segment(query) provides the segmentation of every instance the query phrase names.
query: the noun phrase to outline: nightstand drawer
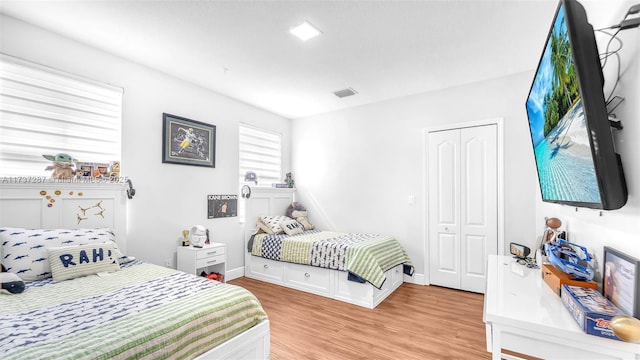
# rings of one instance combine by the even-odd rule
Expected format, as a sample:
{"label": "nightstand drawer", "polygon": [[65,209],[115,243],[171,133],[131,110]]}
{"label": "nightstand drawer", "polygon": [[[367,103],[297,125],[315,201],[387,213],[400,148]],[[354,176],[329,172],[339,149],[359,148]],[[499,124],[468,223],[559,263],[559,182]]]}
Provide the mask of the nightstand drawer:
{"label": "nightstand drawer", "polygon": [[220,255],[206,257],[197,259],[196,264],[196,268],[200,268],[205,267],[212,265],[220,264],[225,262],[225,258],[224,254],[220,254]]}
{"label": "nightstand drawer", "polygon": [[198,250],[197,253],[196,257],[198,260],[200,259],[217,256],[222,255],[224,255],[225,251],[225,247],[221,246],[217,247],[207,248],[206,247]]}

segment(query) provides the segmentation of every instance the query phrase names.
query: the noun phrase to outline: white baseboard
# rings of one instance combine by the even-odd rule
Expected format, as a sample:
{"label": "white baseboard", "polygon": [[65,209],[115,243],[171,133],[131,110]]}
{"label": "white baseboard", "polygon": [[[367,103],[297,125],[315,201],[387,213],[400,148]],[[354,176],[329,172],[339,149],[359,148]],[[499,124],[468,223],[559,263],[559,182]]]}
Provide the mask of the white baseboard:
{"label": "white baseboard", "polygon": [[403,280],[405,282],[411,283],[419,285],[428,285],[425,280],[425,278],[424,274],[422,274],[414,273],[413,276],[409,276],[405,274]]}
{"label": "white baseboard", "polygon": [[244,276],[244,265],[243,267],[239,267],[234,269],[228,270],[226,272],[226,279],[227,281],[242,277]]}

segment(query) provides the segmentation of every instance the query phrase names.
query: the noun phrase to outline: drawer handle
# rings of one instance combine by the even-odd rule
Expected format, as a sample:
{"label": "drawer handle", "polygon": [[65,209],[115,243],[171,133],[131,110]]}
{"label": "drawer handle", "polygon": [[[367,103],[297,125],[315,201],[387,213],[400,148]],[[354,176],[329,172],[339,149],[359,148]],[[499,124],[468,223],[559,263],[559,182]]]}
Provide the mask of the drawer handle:
{"label": "drawer handle", "polygon": [[212,251],[214,252],[208,252],[207,255],[214,255],[218,252],[216,251]]}
{"label": "drawer handle", "polygon": [[269,265],[268,267],[268,264],[264,264],[263,267],[266,269],[268,269]]}
{"label": "drawer handle", "polygon": [[206,263],[211,264],[212,264],[217,262],[218,261],[214,259],[214,260],[209,261]]}
{"label": "drawer handle", "polygon": [[311,275],[307,272],[305,272],[304,276],[307,278],[311,277],[309,276]]}

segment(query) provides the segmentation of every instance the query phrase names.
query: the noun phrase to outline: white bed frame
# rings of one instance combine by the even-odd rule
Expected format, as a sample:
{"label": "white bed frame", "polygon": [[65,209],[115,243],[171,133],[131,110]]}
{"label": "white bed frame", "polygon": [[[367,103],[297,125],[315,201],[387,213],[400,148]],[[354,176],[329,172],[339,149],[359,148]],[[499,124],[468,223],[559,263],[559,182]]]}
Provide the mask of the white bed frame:
{"label": "white bed frame", "polygon": [[271,215],[284,215],[288,206],[294,201],[294,189],[260,188],[252,188],[251,196],[246,202],[245,247],[245,276],[251,278],[307,292],[372,309],[379,304],[402,284],[404,279],[403,266],[399,265],[386,272],[386,280],[380,290],[368,283],[359,283],[347,280],[347,272],[291,263],[275,261],[251,255],[247,250],[248,242],[254,230],[256,221],[260,216]]}
{"label": "white bed frame", "polygon": [[[55,182],[38,178],[0,178],[0,227],[16,227],[33,229],[44,228],[88,228],[109,227],[115,231],[117,245],[127,255],[126,227],[127,183],[93,183],[71,182]],[[198,359],[270,359],[270,322],[266,320],[219,345],[198,357]],[[104,210],[101,215],[96,213],[100,210]],[[84,212],[80,209],[89,209]]]}

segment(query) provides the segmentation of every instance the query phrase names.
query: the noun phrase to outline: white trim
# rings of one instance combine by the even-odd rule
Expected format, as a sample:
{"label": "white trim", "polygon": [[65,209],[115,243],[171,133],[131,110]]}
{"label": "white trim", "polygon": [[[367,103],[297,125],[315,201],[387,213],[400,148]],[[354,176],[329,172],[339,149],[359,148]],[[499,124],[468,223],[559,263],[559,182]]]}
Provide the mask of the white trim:
{"label": "white trim", "polygon": [[228,270],[227,270],[225,275],[226,277],[226,281],[229,281],[238,278],[243,277],[245,272],[245,268],[246,267],[242,266],[234,269]]}
{"label": "white trim", "polygon": [[425,200],[423,203],[423,246],[424,268],[424,284],[429,286],[430,282],[428,245],[428,213],[428,201],[427,197],[428,191],[428,159],[426,156],[428,148],[428,135],[432,132],[491,125],[496,125],[497,135],[497,225],[497,251],[498,255],[504,254],[504,127],[504,118],[493,118],[459,123],[437,125],[423,129],[423,149],[422,153],[423,173],[423,192]]}

